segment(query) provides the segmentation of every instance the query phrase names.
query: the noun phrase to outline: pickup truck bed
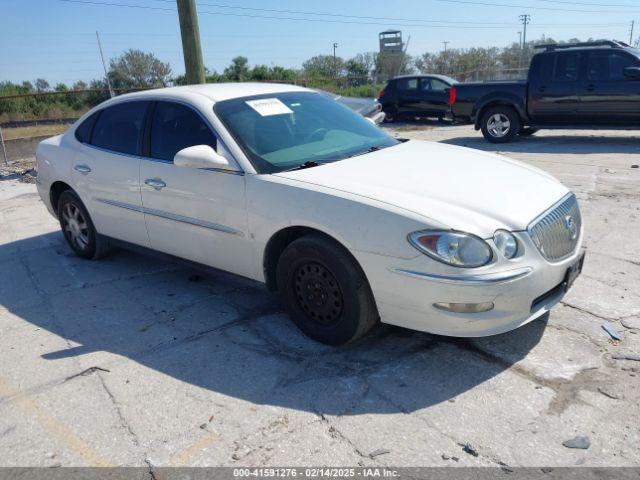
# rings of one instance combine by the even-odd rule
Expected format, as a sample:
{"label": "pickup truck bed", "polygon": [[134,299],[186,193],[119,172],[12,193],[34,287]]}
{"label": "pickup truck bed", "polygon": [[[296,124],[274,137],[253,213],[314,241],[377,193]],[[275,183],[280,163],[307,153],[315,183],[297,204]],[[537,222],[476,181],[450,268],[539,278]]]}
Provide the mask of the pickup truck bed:
{"label": "pickup truck bed", "polygon": [[524,80],[520,81],[498,82],[483,82],[465,83],[457,84],[455,87],[456,94],[455,101],[452,106],[452,113],[457,122],[470,122],[475,123],[477,119],[478,113],[486,105],[496,100],[503,100],[510,99],[517,108],[522,111],[526,111],[527,82]]}

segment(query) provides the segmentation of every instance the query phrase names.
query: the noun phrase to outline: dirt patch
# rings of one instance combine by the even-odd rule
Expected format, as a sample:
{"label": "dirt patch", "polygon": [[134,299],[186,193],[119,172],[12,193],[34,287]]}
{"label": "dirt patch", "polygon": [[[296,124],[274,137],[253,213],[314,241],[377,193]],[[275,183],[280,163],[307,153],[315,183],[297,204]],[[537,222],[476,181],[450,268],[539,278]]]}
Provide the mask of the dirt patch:
{"label": "dirt patch", "polygon": [[35,158],[28,158],[10,162],[8,165],[4,165],[0,160],[0,181],[13,179],[17,179],[22,182],[27,183],[35,183],[37,174],[35,168]]}

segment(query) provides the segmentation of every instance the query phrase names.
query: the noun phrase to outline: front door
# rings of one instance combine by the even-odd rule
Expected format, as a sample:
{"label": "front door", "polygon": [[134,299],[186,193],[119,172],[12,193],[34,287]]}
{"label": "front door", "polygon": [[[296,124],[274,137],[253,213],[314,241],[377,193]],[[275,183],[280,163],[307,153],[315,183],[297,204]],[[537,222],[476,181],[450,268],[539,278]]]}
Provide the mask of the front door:
{"label": "front door", "polygon": [[420,88],[422,100],[421,107],[424,112],[439,117],[445,115],[449,107],[449,86],[440,80],[435,78],[422,78],[421,81],[421,88]]}
{"label": "front door", "polygon": [[583,83],[579,110],[581,114],[595,124],[627,124],[640,122],[640,80],[625,77],[624,68],[634,66],[640,66],[640,59],[626,52],[614,49],[602,49],[588,53],[586,80]]}
{"label": "front door", "polygon": [[101,234],[139,245],[148,246],[149,242],[142,212],[139,172],[141,160],[139,155],[146,112],[151,103],[142,101],[132,101],[109,106],[95,114],[96,118],[91,118],[87,121],[95,121],[89,130],[73,160],[72,167],[72,180],[81,199],[89,211],[97,231]]}
{"label": "front door", "polygon": [[530,75],[528,111],[534,123],[549,124],[566,124],[579,123],[580,119],[578,114],[582,80],[584,76],[584,54],[580,51],[567,51],[544,55],[540,70],[536,75]]}
{"label": "front door", "polygon": [[[155,104],[150,123],[147,159],[142,160],[140,173],[143,210],[152,248],[162,252],[242,275],[253,275],[250,240],[247,236],[247,223],[244,176],[239,170],[232,172],[218,170],[178,167],[173,164],[173,158],[179,150],[196,145],[208,145],[224,154],[215,134],[200,114],[190,107],[179,103],[161,101]],[[235,161],[229,160],[235,167]]]}

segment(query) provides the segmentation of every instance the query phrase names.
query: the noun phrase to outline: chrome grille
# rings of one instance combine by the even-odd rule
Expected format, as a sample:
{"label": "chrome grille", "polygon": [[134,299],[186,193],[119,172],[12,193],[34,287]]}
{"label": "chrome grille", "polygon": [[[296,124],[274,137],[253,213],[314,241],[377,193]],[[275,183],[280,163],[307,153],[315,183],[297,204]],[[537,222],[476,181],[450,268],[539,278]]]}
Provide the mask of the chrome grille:
{"label": "chrome grille", "polygon": [[539,251],[548,261],[559,261],[573,253],[580,239],[582,223],[579,207],[574,194],[570,194],[533,221],[528,228],[528,232]]}

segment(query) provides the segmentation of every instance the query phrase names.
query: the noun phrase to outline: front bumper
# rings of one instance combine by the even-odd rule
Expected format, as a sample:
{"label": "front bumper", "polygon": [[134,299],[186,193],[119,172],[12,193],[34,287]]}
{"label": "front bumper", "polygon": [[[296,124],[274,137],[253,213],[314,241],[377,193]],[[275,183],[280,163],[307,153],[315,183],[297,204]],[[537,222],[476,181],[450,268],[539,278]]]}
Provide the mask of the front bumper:
{"label": "front bumper", "polygon": [[[569,267],[578,260],[581,253],[581,241],[572,255],[557,263],[550,263],[542,257],[526,233],[520,231],[517,235],[520,244],[524,246],[524,254],[513,260],[503,259],[485,267],[477,269],[459,269],[440,264],[421,254],[411,259],[399,259],[364,253],[360,260],[369,280],[375,297],[382,322],[436,334],[461,337],[474,337],[498,334],[514,329],[535,319],[549,311],[565,294],[564,288],[560,288]],[[455,313],[436,308],[433,304],[442,302],[457,303],[478,303],[493,302],[494,308],[488,311],[477,313]]]}

